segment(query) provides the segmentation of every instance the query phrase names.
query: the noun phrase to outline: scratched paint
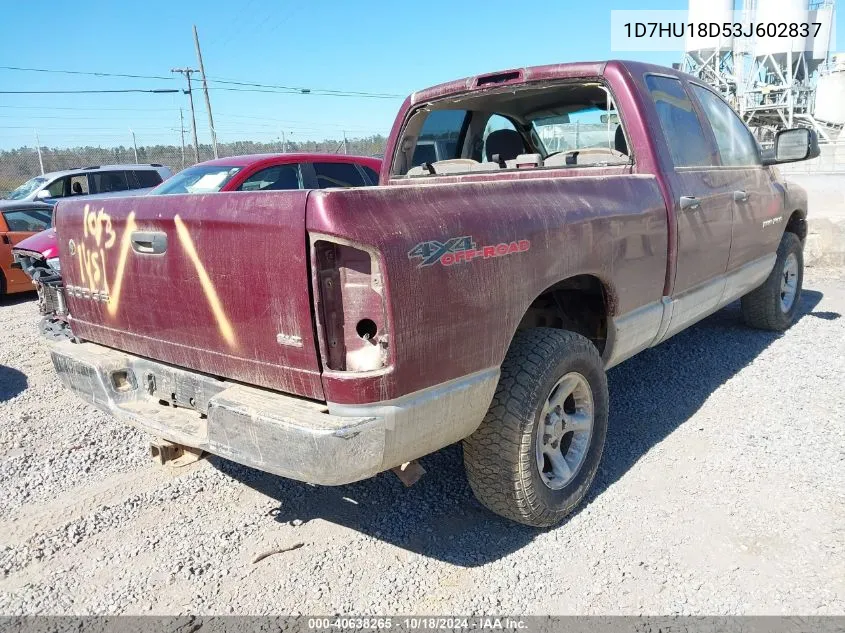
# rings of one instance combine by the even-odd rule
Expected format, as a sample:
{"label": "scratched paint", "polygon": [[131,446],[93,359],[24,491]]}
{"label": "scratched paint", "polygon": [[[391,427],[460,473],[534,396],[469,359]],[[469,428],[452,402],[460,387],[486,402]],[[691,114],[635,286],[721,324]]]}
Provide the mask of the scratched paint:
{"label": "scratched paint", "polygon": [[221,335],[230,347],[237,347],[237,342],[234,330],[224,310],[217,291],[200,258],[189,231],[180,217],[177,213],[174,217],[174,222],[179,240],[195,269],[205,295],[218,326]]}
{"label": "scratched paint", "polygon": [[107,273],[107,254],[114,245],[116,240],[116,236],[110,215],[102,208],[98,211],[92,210],[90,206],[86,204],[83,211],[83,240],[75,246],[82,283],[90,292],[109,296],[109,285]]}

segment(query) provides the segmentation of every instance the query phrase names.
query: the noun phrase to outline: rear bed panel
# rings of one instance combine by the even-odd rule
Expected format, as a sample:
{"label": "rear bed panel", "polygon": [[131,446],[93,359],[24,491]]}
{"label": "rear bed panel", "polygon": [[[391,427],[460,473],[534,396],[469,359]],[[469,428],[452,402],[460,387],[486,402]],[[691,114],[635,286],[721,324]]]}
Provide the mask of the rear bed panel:
{"label": "rear bed panel", "polygon": [[[91,201],[62,201],[56,214],[59,245],[74,333],[81,338],[183,367],[315,399],[323,399],[317,354],[314,340],[306,254],[305,207],[308,191],[282,191],[181,196],[152,196]],[[166,241],[166,251],[160,255],[137,251],[152,250],[152,242],[133,249],[132,238]]]}
{"label": "rear bed panel", "polygon": [[530,303],[547,288],[573,275],[592,274],[608,287],[611,315],[619,316],[661,299],[667,255],[667,211],[654,176],[629,174],[624,166],[566,172],[566,176],[550,171],[531,171],[478,182],[444,176],[433,180],[409,179],[409,185],[313,192],[308,201],[307,226],[309,233],[341,237],[377,250],[381,255],[391,332],[389,368],[365,375],[327,370],[323,374],[324,392],[329,403],[344,404],[386,401],[500,365],[516,329]]}

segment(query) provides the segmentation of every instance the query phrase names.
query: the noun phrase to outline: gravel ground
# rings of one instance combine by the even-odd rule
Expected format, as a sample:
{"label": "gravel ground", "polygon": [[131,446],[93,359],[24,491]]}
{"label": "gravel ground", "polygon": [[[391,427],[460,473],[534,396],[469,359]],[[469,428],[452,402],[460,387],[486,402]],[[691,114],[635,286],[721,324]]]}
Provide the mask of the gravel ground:
{"label": "gravel ground", "polygon": [[[79,401],[56,382],[45,348],[36,335],[36,306],[32,297],[0,299],[0,614],[177,613],[464,613],[468,612],[590,614],[845,614],[845,295],[845,280],[838,272],[808,271],[799,322],[783,336],[743,328],[736,305],[610,371],[611,417],[604,460],[587,503],[561,527],[546,531],[529,530],[492,516],[473,500],[462,469],[460,447],[451,447],[423,460],[429,474],[408,490],[391,474],[341,488],[320,488],[286,480],[215,458],[170,473],[148,460],[146,437]],[[260,553],[299,546],[252,563]]]}

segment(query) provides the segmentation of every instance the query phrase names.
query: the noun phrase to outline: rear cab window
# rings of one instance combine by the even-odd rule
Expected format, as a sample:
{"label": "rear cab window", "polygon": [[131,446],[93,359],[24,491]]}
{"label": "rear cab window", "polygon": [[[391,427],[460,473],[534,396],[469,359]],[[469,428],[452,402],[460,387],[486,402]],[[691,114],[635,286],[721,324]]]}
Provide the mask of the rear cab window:
{"label": "rear cab window", "polygon": [[631,165],[633,161],[622,120],[609,86],[598,80],[564,80],[554,84],[531,85],[462,95],[458,98],[424,105],[411,114],[403,129],[391,169],[392,175],[413,177],[471,173],[478,171]]}

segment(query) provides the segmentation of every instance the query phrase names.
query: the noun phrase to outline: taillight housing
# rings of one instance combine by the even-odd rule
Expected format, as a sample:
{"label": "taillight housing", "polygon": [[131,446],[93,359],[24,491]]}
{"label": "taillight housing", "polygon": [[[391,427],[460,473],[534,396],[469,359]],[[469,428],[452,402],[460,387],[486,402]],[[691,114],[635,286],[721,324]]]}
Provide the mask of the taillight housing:
{"label": "taillight housing", "polygon": [[318,334],[323,366],[330,370],[352,372],[376,371],[389,365],[389,326],[385,298],[384,285],[378,253],[359,245],[355,245],[333,237],[312,236],[312,259]]}

